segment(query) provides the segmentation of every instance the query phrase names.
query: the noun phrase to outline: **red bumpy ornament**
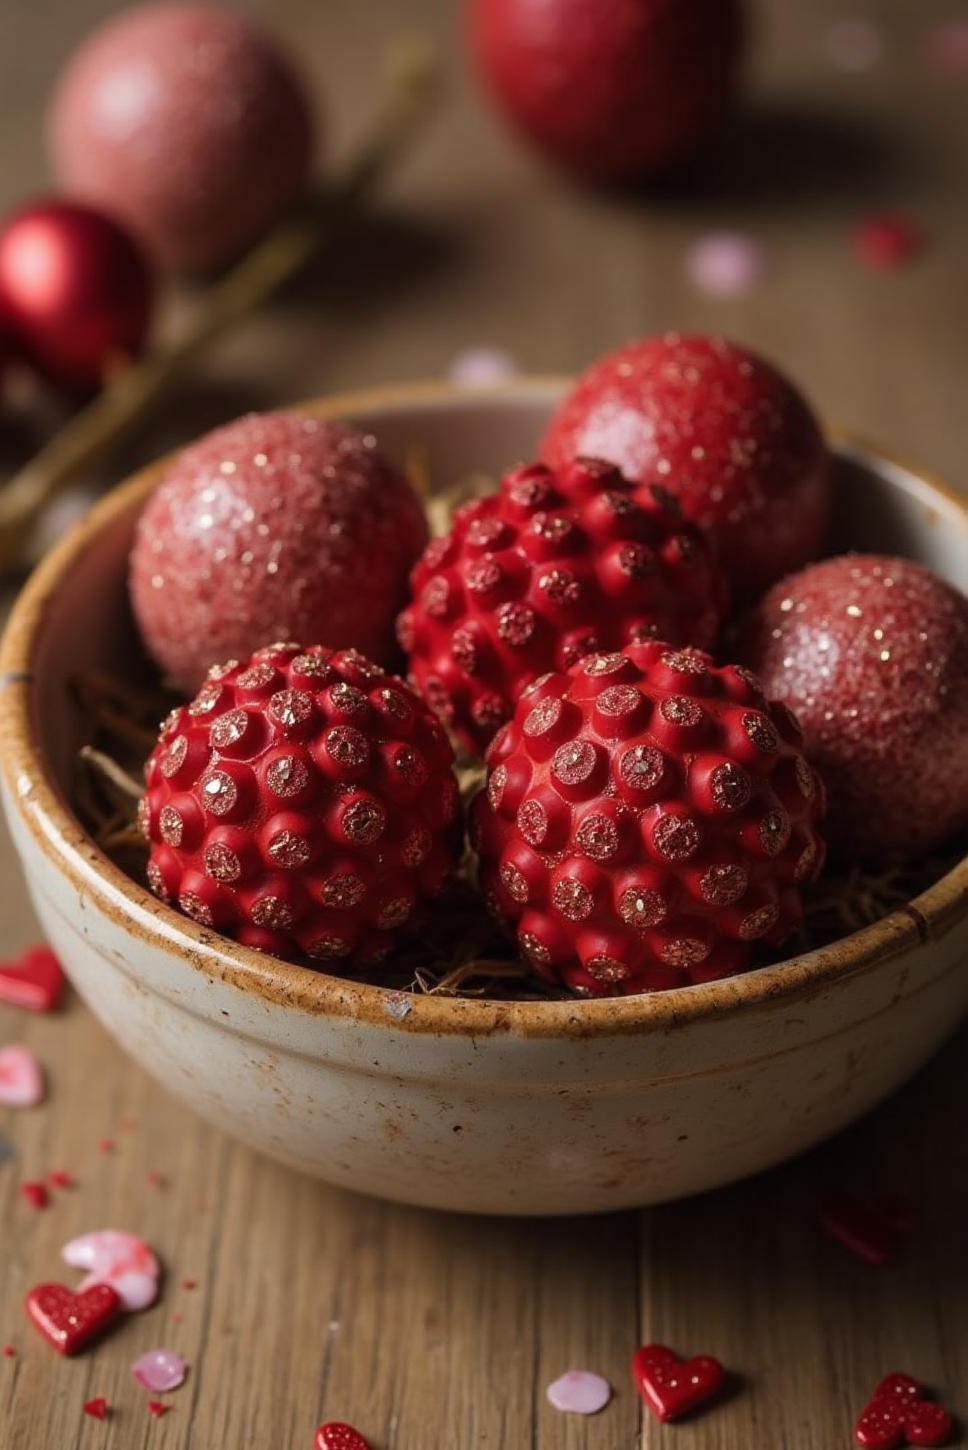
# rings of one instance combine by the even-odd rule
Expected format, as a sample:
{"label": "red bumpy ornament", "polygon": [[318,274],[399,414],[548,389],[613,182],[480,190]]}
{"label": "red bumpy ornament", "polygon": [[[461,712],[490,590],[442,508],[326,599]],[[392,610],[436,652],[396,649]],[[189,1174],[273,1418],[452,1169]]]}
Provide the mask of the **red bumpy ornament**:
{"label": "red bumpy ornament", "polygon": [[487,85],[516,128],[557,164],[593,181],[628,182],[665,171],[689,157],[709,139],[720,122],[735,88],[744,30],[741,0],[471,0],[469,12],[470,47]]}
{"label": "red bumpy ornament", "polygon": [[600,359],[585,372],[555,414],[543,442],[542,455],[555,467],[578,454],[594,454],[610,460],[636,482],[661,484],[677,497],[686,516],[705,528],[719,548],[737,594],[749,597],[818,554],[826,533],[830,493],[829,458],[817,421],[795,387],[762,358],[721,338],[670,333],[631,343]]}
{"label": "red bumpy ornament", "polygon": [[496,910],[514,927],[522,954],[541,975],[591,995],[659,990],[720,978],[747,968],[754,942],[779,945],[803,917],[799,886],[819,874],[824,852],[816,827],[823,813],[824,787],[801,753],[799,726],[784,706],[767,701],[754,677],[737,665],[717,668],[708,655],[652,643],[589,658],[565,674],[550,674],[529,689],[489,750],[487,787],[474,803],[472,822],[484,889]]}
{"label": "red bumpy ornament", "polygon": [[82,393],[98,390],[112,369],[118,368],[142,350],[149,324],[153,297],[153,278],[140,248],[116,222],[87,206],[56,200],[34,203],[9,217],[0,229],[0,317],[11,335],[11,345],[42,378],[60,387]]}
{"label": "red bumpy ornament", "polygon": [[968,824],[968,600],[953,587],[912,561],[874,555],[846,555],[826,560],[780,582],[763,598],[751,617],[744,655],[769,692],[794,709],[804,730],[806,750],[824,776],[830,795],[830,811],[825,833],[832,850],[850,863],[918,860]]}
{"label": "red bumpy ornament", "polygon": [[429,710],[404,684],[356,653],[278,644],[260,651],[246,663],[216,668],[192,703],[171,713],[146,767],[147,787],[139,817],[151,847],[148,874],[150,887],[199,923],[279,957],[338,968],[371,963],[383,956],[420,906],[438,894],[455,861],[458,845],[459,797],[448,740]]}
{"label": "red bumpy ornament", "polygon": [[586,654],[620,648],[633,641],[658,638],[705,647],[713,642],[724,612],[726,586],[702,533],[682,519],[677,503],[658,485],[633,486],[613,466],[582,457],[553,469],[537,464],[516,468],[503,479],[498,492],[459,509],[449,535],[431,542],[412,574],[412,605],[400,616],[398,631],[415,682],[445,724],[471,749],[482,750],[500,724],[510,716],[523,688],[548,670],[566,670]]}
{"label": "red bumpy ornament", "polygon": [[207,434],[180,453],[142,511],[130,560],[130,589],[133,609],[146,646],[161,670],[189,694],[199,687],[209,666],[221,660],[246,657],[276,639],[301,639],[339,649],[353,648],[385,664],[395,655],[394,618],[407,597],[407,576],[427,539],[426,519],[418,497],[406,477],[377,450],[373,438],[339,422],[283,411],[242,417]]}

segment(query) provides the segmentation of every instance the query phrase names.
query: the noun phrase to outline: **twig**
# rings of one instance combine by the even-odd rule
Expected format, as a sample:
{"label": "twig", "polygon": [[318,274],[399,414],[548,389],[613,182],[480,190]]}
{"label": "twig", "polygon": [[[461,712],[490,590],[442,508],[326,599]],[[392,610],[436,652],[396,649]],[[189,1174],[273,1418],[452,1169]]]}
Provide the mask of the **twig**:
{"label": "twig", "polygon": [[79,759],[124,797],[130,800],[138,801],[144,792],[141,784],[109,756],[89,745],[84,745],[79,752]]}
{"label": "twig", "polygon": [[324,243],[359,211],[360,204],[410,143],[429,106],[434,77],[433,57],[424,47],[412,45],[395,49],[389,57],[388,94],[371,134],[343,176],[326,194],[312,200],[273,230],[212,287],[181,340],[116,374],[94,401],[76,415],[0,492],[0,570],[17,562],[27,525],[56,494],[138,425],[165,392],[215,339],[246,317],[303,268]]}

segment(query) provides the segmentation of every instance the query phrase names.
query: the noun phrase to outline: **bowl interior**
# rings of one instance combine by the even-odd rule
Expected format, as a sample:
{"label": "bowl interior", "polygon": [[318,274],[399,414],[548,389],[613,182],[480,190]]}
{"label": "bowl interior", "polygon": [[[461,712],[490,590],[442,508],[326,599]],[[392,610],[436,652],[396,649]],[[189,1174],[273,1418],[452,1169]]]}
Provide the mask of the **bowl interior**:
{"label": "bowl interior", "polygon": [[[70,802],[77,749],[86,725],[72,697],[70,681],[81,670],[128,672],[140,653],[127,604],[126,585],[127,558],[134,522],[147,493],[165,471],[162,461],[107,498],[45,563],[26,597],[40,612],[39,627],[29,634],[30,714],[36,750],[48,781],[64,802]],[[381,448],[403,465],[418,462],[432,490],[439,490],[470,474],[498,475],[511,464],[534,456],[547,419],[566,384],[562,380],[522,380],[481,392],[462,391],[442,385],[425,385],[346,395],[305,407],[304,411],[349,419],[374,434]],[[920,560],[968,593],[968,513],[962,500],[950,489],[856,441],[836,440],[836,517],[831,548],[897,553]]]}

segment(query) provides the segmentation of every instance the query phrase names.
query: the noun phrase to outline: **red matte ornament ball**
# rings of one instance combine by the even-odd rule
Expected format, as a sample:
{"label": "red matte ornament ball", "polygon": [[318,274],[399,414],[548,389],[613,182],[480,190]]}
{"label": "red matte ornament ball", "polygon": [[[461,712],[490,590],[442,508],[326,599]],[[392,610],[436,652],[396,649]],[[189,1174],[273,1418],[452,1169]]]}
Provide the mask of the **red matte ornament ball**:
{"label": "red matte ornament ball", "polygon": [[132,606],[145,644],[161,671],[189,694],[198,688],[212,663],[244,658],[277,639],[301,639],[335,648],[353,648],[384,664],[395,657],[394,617],[406,599],[408,574],[427,539],[427,524],[420,501],[406,477],[376,449],[373,438],[344,424],[290,412],[247,415],[206,435],[181,452],[146,505],[138,524],[129,568]]}
{"label": "red matte ornament ball", "polygon": [[753,610],[744,655],[769,692],[794,710],[803,727],[807,754],[824,776],[829,792],[829,813],[825,833],[832,848],[843,861],[874,864],[921,859],[968,824],[968,598],[921,565],[903,559],[852,554],[824,560],[776,584]]}
{"label": "red matte ornament ball", "polygon": [[97,390],[113,370],[120,368],[142,350],[150,323],[153,295],[153,276],[139,245],[111,218],[87,206],[56,199],[31,204],[10,216],[0,228],[0,314],[12,347],[46,382],[81,394]]}
{"label": "red matte ornament ball", "polygon": [[163,264],[192,269],[217,267],[257,239],[296,198],[306,184],[314,148],[314,121],[304,83],[274,40],[254,19],[233,8],[178,0],[123,9],[81,44],[58,81],[48,117],[49,145],[55,174],[66,193],[87,200],[123,220]]}
{"label": "red matte ornament ball", "polygon": [[487,754],[488,782],[472,807],[472,834],[487,900],[514,932],[522,954],[540,975],[592,997],[655,991],[722,978],[747,969],[757,944],[779,946],[802,919],[801,887],[819,874],[824,850],[817,828],[823,812],[824,787],[802,753],[799,728],[784,705],[768,702],[755,678],[740,666],[717,667],[706,654],[651,643],[588,658],[566,673],[549,674],[524,693],[510,722],[497,734]]}
{"label": "red matte ornament ball", "polygon": [[719,549],[737,596],[754,597],[774,580],[818,555],[827,529],[831,487],[828,451],[813,412],[793,384],[758,356],[720,337],[668,333],[628,344],[596,361],[581,377],[555,413],[543,441],[542,455],[555,468],[580,454],[591,454],[610,460],[635,482],[660,484],[678,499],[687,518],[705,528]]}
{"label": "red matte ornament ball", "polygon": [[556,164],[594,182],[631,182],[669,170],[689,157],[713,137],[735,93],[744,37],[744,6],[737,0],[470,0],[468,44],[488,90],[515,128]]}

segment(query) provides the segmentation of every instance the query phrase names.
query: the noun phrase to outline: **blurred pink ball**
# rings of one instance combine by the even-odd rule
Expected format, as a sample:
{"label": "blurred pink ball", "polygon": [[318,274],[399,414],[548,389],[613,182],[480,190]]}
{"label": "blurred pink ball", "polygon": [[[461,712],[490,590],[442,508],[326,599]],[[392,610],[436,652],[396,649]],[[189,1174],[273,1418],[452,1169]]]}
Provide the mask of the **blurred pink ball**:
{"label": "blurred pink ball", "polygon": [[224,263],[263,233],[304,187],[313,156],[313,118],[304,86],[277,45],[260,26],[246,15],[208,4],[162,2],[126,11],[109,21],[82,44],[59,79],[48,116],[49,145],[55,173],[64,190],[104,208],[129,225],[164,263],[197,271]]}

